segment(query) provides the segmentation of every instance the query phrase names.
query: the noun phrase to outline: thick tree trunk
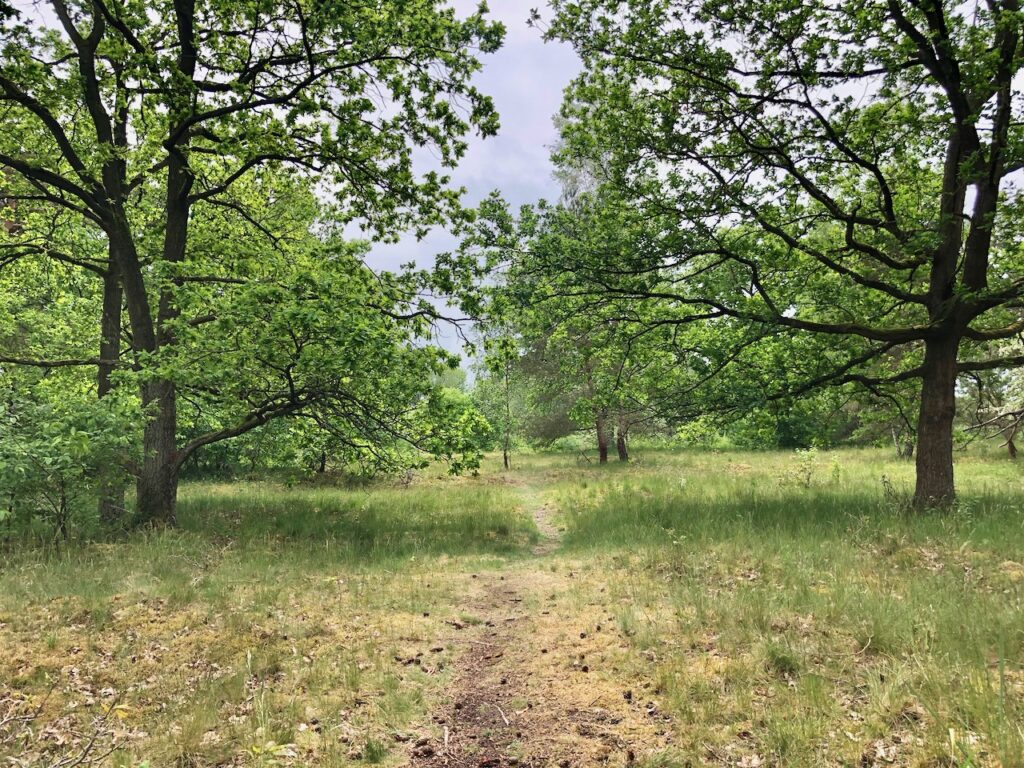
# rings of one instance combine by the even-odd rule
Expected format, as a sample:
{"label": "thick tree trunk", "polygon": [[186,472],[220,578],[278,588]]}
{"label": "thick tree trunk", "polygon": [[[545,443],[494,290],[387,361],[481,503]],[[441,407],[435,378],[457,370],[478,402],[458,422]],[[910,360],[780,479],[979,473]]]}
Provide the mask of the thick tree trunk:
{"label": "thick tree trunk", "polygon": [[954,337],[926,342],[923,372],[917,446],[915,506],[920,509],[946,506],[952,503],[955,497],[953,463],[953,424],[955,413],[955,391],[957,375],[957,358],[959,339]]}
{"label": "thick tree trunk", "polygon": [[[150,380],[141,387],[141,400],[148,420],[144,429],[142,465],[136,480],[136,508],[133,523],[173,523],[177,478],[177,467],[173,461],[175,448],[176,414],[174,384],[165,380]],[[136,352],[150,354],[158,350],[157,334],[142,270],[127,222],[122,219],[113,222],[109,232],[111,252],[117,253],[126,307],[132,331],[133,346]]]}
{"label": "thick tree trunk", "polygon": [[628,426],[625,419],[620,416],[617,424],[616,441],[616,446],[619,462],[628,462],[629,460],[627,441]]}
{"label": "thick tree trunk", "polygon": [[603,413],[599,413],[596,419],[596,426],[599,455],[599,463],[604,464],[608,462],[609,446],[607,426],[607,416]]}
{"label": "thick tree trunk", "polygon": [[145,426],[143,443],[144,457],[136,488],[137,498],[135,520],[136,525],[174,525],[176,521],[176,498],[179,472],[176,447],[176,395],[174,382],[165,380],[155,380],[143,386],[143,403],[147,410],[152,409],[152,416]]}
{"label": "thick tree trunk", "polygon": [[[108,263],[107,273],[104,277],[99,357],[103,362],[98,366],[97,383],[98,397],[103,398],[111,391],[114,362],[119,359],[120,353],[122,290],[115,260],[112,255]],[[125,486],[117,467],[111,467],[104,470],[99,481],[99,491],[98,510],[101,522],[111,527],[123,521],[124,508]]]}
{"label": "thick tree trunk", "polygon": [[[145,427],[143,443],[144,455],[142,468],[137,481],[136,524],[174,525],[176,521],[176,498],[180,465],[177,449],[176,431],[177,421],[175,382],[167,379],[153,379],[142,386],[142,402],[150,419]],[[174,343],[173,324],[180,312],[172,290],[164,289],[160,291],[155,324],[150,313],[143,277],[135,259],[135,271],[126,273],[124,285],[133,326],[139,324],[146,331],[141,348],[155,351]],[[179,151],[171,155],[168,165],[166,213],[163,250],[164,263],[175,264],[184,261],[190,209],[188,198],[193,180]],[[130,312],[134,303],[136,314]]]}

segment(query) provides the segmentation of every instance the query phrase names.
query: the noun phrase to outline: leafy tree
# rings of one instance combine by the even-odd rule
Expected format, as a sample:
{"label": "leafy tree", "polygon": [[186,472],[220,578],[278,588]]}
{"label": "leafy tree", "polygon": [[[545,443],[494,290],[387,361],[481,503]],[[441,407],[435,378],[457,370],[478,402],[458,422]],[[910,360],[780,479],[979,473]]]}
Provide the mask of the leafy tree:
{"label": "leafy tree", "polygon": [[[341,221],[360,219],[379,237],[392,237],[403,228],[440,222],[458,213],[457,195],[441,174],[416,175],[412,155],[414,146],[432,146],[445,166],[454,165],[466,147],[462,136],[473,127],[489,135],[498,124],[490,102],[471,85],[478,53],[498,48],[503,29],[484,20],[484,8],[462,21],[435,0],[398,0],[384,4],[289,1],[274,3],[197,0],[51,0],[45,23],[12,10],[0,19],[0,104],[8,130],[0,145],[0,167],[6,175],[5,197],[15,204],[67,210],[102,233],[108,244],[104,306],[125,306],[147,423],[137,485],[137,514],[140,521],[173,522],[179,466],[197,443],[177,444],[179,384],[183,327],[199,319],[184,315],[182,288],[210,276],[194,267],[198,252],[191,227],[200,208],[223,208],[252,225],[260,213],[238,189],[255,176],[302,176],[323,183],[338,200]],[[274,324],[302,314],[285,310],[282,302],[332,288],[312,275],[294,288],[262,286],[237,299],[236,311],[262,298],[277,312]],[[241,413],[217,432],[227,438],[295,406],[274,400]],[[259,344],[267,340],[256,328],[245,341]],[[334,274],[334,287],[347,278]]]}
{"label": "leafy tree", "polygon": [[[423,465],[425,452],[447,461],[454,471],[474,468],[488,427],[463,393],[440,384],[452,380],[456,357],[423,341],[430,330],[430,317],[408,307],[406,299],[417,283],[414,278],[370,271],[363,263],[367,245],[344,240],[316,217],[320,209],[311,195],[295,185],[275,183],[269,188],[245,188],[269,197],[258,224],[274,237],[260,237],[255,226],[217,208],[198,207],[191,223],[197,253],[174,297],[183,314],[173,328],[174,340],[141,366],[118,365],[110,407],[139,411],[136,381],[152,375],[173,375],[178,395],[176,473],[190,463],[199,469],[195,456],[210,446],[251,433],[284,416],[292,422],[263,439],[246,441],[235,451],[217,451],[204,468],[229,472],[241,466],[243,451],[251,465],[263,468],[333,464],[371,472]],[[76,486],[75,502],[94,497],[104,483],[64,481],[75,466],[84,478],[106,466],[120,483],[125,469],[137,467],[139,430],[101,421],[108,397],[95,402],[95,383],[86,367],[89,333],[99,309],[102,286],[83,271],[38,253],[13,259],[0,274],[4,313],[0,323],[0,341],[16,363],[0,366],[0,382],[9,394],[8,418],[0,424],[0,437],[10,443],[35,445],[16,462],[24,470],[52,436],[69,430],[96,447],[88,450],[55,439],[46,466],[63,450],[62,487]],[[52,517],[55,513],[30,512],[33,493],[23,481],[17,504],[25,517]],[[103,453],[104,461],[92,461],[109,432],[123,441],[120,454]]]}
{"label": "leafy tree", "polygon": [[620,460],[628,460],[627,440],[630,426],[650,420],[654,412],[651,401],[675,368],[669,329],[663,332],[642,321],[649,317],[643,305],[626,308],[595,301],[579,288],[586,276],[575,270],[582,252],[593,258],[618,259],[637,246],[635,222],[621,208],[583,192],[569,205],[524,207],[514,216],[497,194],[485,201],[472,229],[467,232],[458,252],[441,257],[443,268],[457,274],[487,275],[492,281],[479,290],[473,281],[462,278],[474,301],[483,301],[475,308],[489,326],[503,328],[501,353],[493,355],[495,375],[510,377],[513,362],[529,382],[534,402],[566,402],[568,413],[577,424],[593,426],[601,463],[607,461],[613,437]]}
{"label": "leafy tree", "polygon": [[[694,0],[555,0],[547,36],[573,44],[586,68],[571,88],[563,110],[566,156],[588,158],[602,170],[604,180],[663,226],[650,248],[604,265],[594,259],[590,291],[611,293],[627,304],[658,298],[668,311],[661,322],[682,324],[718,318],[788,332],[791,338],[814,334],[832,340],[831,368],[807,379],[822,386],[855,381],[872,387],[920,380],[916,502],[920,507],[948,503],[954,498],[952,441],[957,375],[1024,364],[1019,346],[1006,355],[992,346],[1024,331],[1020,195],[1006,180],[1022,167],[1021,98],[1014,85],[1022,62],[1020,12],[1012,1],[965,6],[936,0],[809,3]],[[876,364],[895,354],[894,367]]]}
{"label": "leafy tree", "polygon": [[[95,327],[102,285],[69,259],[89,264],[93,255],[103,256],[103,243],[87,233],[78,232],[53,220],[48,246],[63,258],[42,257],[29,242],[26,247],[0,250],[0,439],[0,492],[9,522],[27,529],[45,519],[63,537],[73,521],[92,519],[81,507],[85,502],[95,503],[98,496],[113,504],[107,484],[124,487],[127,467],[137,458],[130,449],[140,433],[132,416],[132,401],[119,396],[108,402],[96,402],[96,374],[77,364],[84,358],[90,358],[92,334],[83,335],[83,329]],[[108,524],[112,516],[107,505],[99,509]]]}
{"label": "leafy tree", "polygon": [[522,428],[523,413],[526,407],[522,397],[522,378],[519,371],[519,351],[515,342],[508,334],[498,338],[485,340],[486,353],[481,367],[486,376],[477,386],[474,393],[476,400],[495,431],[500,442],[504,469],[510,470],[512,447]]}
{"label": "leafy tree", "polygon": [[474,404],[470,395],[459,390],[447,387],[440,387],[433,390],[418,411],[423,436],[421,442],[423,449],[447,462],[451,472],[477,471],[482,452],[491,438],[492,428],[485,416]]}
{"label": "leafy tree", "polygon": [[22,381],[16,392],[9,390],[6,398],[0,402],[0,521],[18,530],[30,532],[44,526],[55,544],[69,539],[73,523],[87,530],[95,527],[95,500],[103,491],[102,483],[118,478],[110,469],[124,466],[126,457],[131,455],[136,431],[132,416],[136,413],[131,404],[113,397],[97,399],[89,387],[76,386],[65,376],[37,375],[29,388]]}

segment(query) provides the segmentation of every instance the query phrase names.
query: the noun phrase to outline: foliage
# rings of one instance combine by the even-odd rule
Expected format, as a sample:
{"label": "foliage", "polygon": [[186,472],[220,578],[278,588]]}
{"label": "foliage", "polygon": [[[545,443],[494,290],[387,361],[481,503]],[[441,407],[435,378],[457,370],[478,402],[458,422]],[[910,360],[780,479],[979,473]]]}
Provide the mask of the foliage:
{"label": "foliage", "polygon": [[[0,20],[0,98],[8,128],[0,142],[7,208],[13,213],[2,244],[11,261],[33,256],[72,264],[103,278],[103,312],[93,315],[108,359],[79,358],[79,364],[99,367],[98,395],[106,386],[104,369],[121,364],[122,300],[141,405],[146,415],[134,521],[173,524],[180,463],[202,446],[246,433],[272,419],[320,407],[312,417],[344,444],[362,448],[402,429],[393,420],[409,413],[409,384],[437,353],[394,344],[399,320],[417,337],[431,305],[415,301],[415,281],[386,283],[372,298],[351,254],[335,259],[325,251],[321,270],[310,239],[337,247],[329,229],[357,221],[375,239],[395,239],[402,232],[460,219],[459,192],[442,171],[419,171],[413,150],[429,147],[447,170],[463,155],[469,130],[492,135],[498,126],[492,102],[472,85],[479,55],[499,48],[504,29],[486,20],[484,5],[463,19],[434,0],[399,0],[380,8],[341,3],[167,2],[160,4],[53,1],[53,13],[35,20],[17,9]],[[342,321],[323,311],[325,298],[340,301],[346,289],[369,302],[341,346],[348,353],[381,342],[385,360],[408,374],[385,399],[315,349],[314,337],[340,339]],[[83,258],[56,247],[48,236],[56,217],[80,239],[100,240],[106,251]],[[220,398],[208,432],[180,437],[179,400],[188,396],[206,412]]]}
{"label": "foliage", "polygon": [[[490,441],[492,427],[482,412],[476,408],[470,395],[455,389],[442,387],[432,391],[420,410],[425,436],[422,441],[423,449],[447,462],[452,473],[478,469],[483,451]],[[421,466],[428,466],[425,461]]]}
{"label": "foliage", "polygon": [[41,379],[28,394],[11,395],[0,407],[0,523],[23,536],[37,534],[39,539],[59,544],[67,540],[72,531],[91,533],[98,529],[95,503],[103,470],[112,467],[127,466],[138,436],[137,413],[130,404],[110,398],[98,400],[87,391],[74,392],[59,378],[55,381]]}
{"label": "foliage", "polygon": [[1014,7],[999,2],[965,15],[955,5],[902,3],[722,4],[713,0],[557,0],[546,34],[573,45],[585,64],[563,107],[563,162],[598,167],[603,181],[651,228],[645,246],[616,259],[601,251],[575,269],[581,294],[618,298],[625,307],[655,302],[657,322],[677,326],[720,321],[805,348],[818,346],[824,354],[798,357],[794,389],[853,382],[877,392],[913,379],[921,382],[917,461],[919,507],[953,498],[952,427],[957,374],[1024,363],[1018,347],[1007,355],[994,342],[1015,337],[1021,329],[1020,196],[1006,178],[1021,166],[1020,97],[1012,85],[1023,60],[1020,52],[1021,20]]}

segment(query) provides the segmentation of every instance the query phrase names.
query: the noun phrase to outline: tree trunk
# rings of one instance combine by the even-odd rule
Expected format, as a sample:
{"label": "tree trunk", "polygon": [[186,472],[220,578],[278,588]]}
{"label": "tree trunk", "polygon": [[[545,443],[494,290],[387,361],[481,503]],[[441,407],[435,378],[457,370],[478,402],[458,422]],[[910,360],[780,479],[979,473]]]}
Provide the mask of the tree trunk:
{"label": "tree trunk", "polygon": [[599,462],[603,464],[607,463],[609,451],[608,436],[606,423],[607,417],[605,413],[599,413],[596,419],[596,425],[599,456]]}
{"label": "tree trunk", "polygon": [[[111,254],[104,279],[99,358],[103,361],[98,367],[97,380],[97,393],[99,398],[106,396],[112,389],[112,376],[115,361],[119,360],[120,352],[122,290],[114,254]],[[123,521],[125,488],[117,466],[103,469],[99,482],[98,512],[102,523],[111,527]]]}
{"label": "tree trunk", "polygon": [[914,442],[910,439],[903,439],[902,435],[898,433],[894,425],[891,430],[897,458],[910,460],[909,459],[913,458],[914,452]]}
{"label": "tree trunk", "polygon": [[[147,421],[144,431],[142,465],[136,481],[136,507],[133,524],[160,522],[174,523],[174,499],[177,483],[177,468],[171,460],[174,456],[176,423],[174,383],[159,379],[148,381],[141,386],[141,398]],[[123,215],[111,223],[108,233],[112,252],[117,253],[122,287],[132,334],[133,347],[136,352],[152,354],[157,351],[157,334],[140,261],[126,221]]]}
{"label": "tree trunk", "polygon": [[144,457],[136,488],[137,498],[135,524],[175,525],[176,519],[176,498],[179,472],[176,447],[176,395],[174,382],[166,380],[156,380],[143,385],[143,406],[152,413],[145,427],[143,441]]}
{"label": "tree trunk", "polygon": [[[143,465],[137,484],[136,524],[174,525],[176,521],[176,499],[179,471],[176,431],[177,419],[175,382],[168,379],[154,379],[143,385],[142,402],[150,419],[146,424],[143,443],[144,452]],[[166,214],[163,249],[163,261],[168,264],[178,264],[184,260],[188,231],[190,207],[188,196],[194,180],[187,168],[181,150],[170,155],[167,172]],[[142,275],[140,270],[137,275],[126,275],[125,286],[130,311],[135,297],[140,322],[147,334],[143,348],[156,351],[175,342],[172,326],[180,313],[173,290],[165,288],[160,291],[155,325],[149,312]],[[178,17],[179,25],[192,23],[189,17]],[[129,312],[134,327],[137,319]],[[142,296],[135,296],[141,290]],[[190,55],[183,50],[182,55]]]}
{"label": "tree trunk", "polygon": [[955,498],[953,463],[953,424],[955,413],[955,390],[957,375],[957,358],[959,337],[952,337],[927,341],[925,347],[917,444],[915,506],[920,509],[948,506]]}
{"label": "tree trunk", "polygon": [[627,444],[627,440],[628,426],[624,417],[620,416],[618,421],[616,437],[616,446],[619,462],[628,462],[629,458]]}
{"label": "tree trunk", "polygon": [[505,470],[510,470],[511,424],[511,413],[510,362],[506,361],[504,373],[505,419],[503,434],[503,466]]}

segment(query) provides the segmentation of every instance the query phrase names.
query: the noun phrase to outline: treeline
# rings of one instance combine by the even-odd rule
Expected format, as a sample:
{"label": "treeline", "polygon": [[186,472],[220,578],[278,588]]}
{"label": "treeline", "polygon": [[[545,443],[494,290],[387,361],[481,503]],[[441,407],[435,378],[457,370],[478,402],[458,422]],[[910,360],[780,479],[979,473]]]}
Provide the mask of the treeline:
{"label": "treeline", "polygon": [[[817,373],[845,360],[843,347],[817,337],[715,319],[673,321],[674,303],[668,298],[624,302],[583,289],[585,276],[571,272],[573,255],[598,253],[603,264],[629,259],[650,245],[643,240],[651,234],[629,228],[621,201],[609,210],[592,193],[576,196],[571,182],[559,204],[525,208],[513,217],[497,196],[482,207],[476,230],[453,259],[488,259],[492,285],[484,291],[482,354],[473,391],[475,401],[493,427],[498,446],[530,448],[580,445],[598,461],[629,460],[629,444],[635,436],[643,443],[728,449],[801,449],[857,445],[890,446],[897,456],[912,460],[917,446],[920,386],[910,378],[884,384],[864,379],[834,381]],[[1013,368],[965,373],[959,380],[952,446],[962,449],[982,440],[996,440],[1015,459],[1021,407],[1024,403],[1024,370]],[[879,372],[898,361],[892,358],[875,363]]]}

